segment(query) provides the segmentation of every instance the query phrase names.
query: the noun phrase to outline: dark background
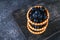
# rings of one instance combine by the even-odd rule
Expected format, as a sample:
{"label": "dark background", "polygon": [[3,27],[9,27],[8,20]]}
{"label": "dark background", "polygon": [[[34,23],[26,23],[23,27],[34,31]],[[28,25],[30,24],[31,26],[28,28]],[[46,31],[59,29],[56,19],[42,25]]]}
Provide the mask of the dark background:
{"label": "dark background", "polygon": [[[58,0],[0,0],[0,40],[60,40],[60,1]],[[29,8],[33,6],[37,6],[35,5],[40,5],[46,7],[49,11],[50,16],[49,23],[49,24],[46,31],[42,34],[40,35],[36,35],[32,34],[27,30],[26,25],[26,20],[27,22],[26,18],[26,14]]]}

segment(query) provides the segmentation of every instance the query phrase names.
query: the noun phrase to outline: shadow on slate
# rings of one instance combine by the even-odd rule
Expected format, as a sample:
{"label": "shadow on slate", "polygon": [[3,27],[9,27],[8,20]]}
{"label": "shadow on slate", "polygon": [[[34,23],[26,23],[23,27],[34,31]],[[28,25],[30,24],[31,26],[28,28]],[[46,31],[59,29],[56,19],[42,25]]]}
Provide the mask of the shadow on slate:
{"label": "shadow on slate", "polygon": [[[55,32],[60,31],[60,27],[59,26],[60,26],[60,20],[58,20],[52,23],[51,23],[51,20],[49,21],[49,25],[47,29],[42,35],[34,35],[34,34],[32,34],[28,30],[26,26],[27,26],[27,23],[26,22],[28,21],[26,20],[26,12],[24,12],[25,14],[24,16],[23,13],[20,12],[20,9],[19,9],[13,12],[13,16],[15,20],[21,29],[23,33],[27,39],[27,40],[32,40],[33,39],[33,40],[44,40],[45,38],[48,38],[50,35],[54,34]],[[54,38],[53,36],[56,36],[54,35],[52,36],[51,38]],[[46,40],[50,40],[50,38]],[[59,34],[56,35],[59,36]],[[59,17],[57,19],[60,18]],[[57,39],[56,37],[55,38]],[[55,19],[54,19],[55,20]],[[53,21],[53,20],[52,20]],[[52,39],[51,39],[52,40]]]}
{"label": "shadow on slate", "polygon": [[[60,40],[59,36],[60,37],[60,34],[59,34],[60,32],[59,33],[56,33],[56,32],[60,31],[60,14],[59,14],[60,13],[59,10],[58,10],[60,6],[58,5],[57,4],[59,4],[59,2],[57,2],[56,4],[53,4],[51,2],[50,3],[49,2],[48,3],[46,2],[46,3],[44,3],[42,2],[44,5],[43,6],[44,6],[48,8],[50,15],[49,24],[46,31],[43,34],[40,35],[35,35],[30,33],[28,30],[26,26],[27,26],[26,14],[28,10],[28,7],[26,7],[25,11],[21,11],[21,9],[19,9],[13,12],[13,16],[17,24],[19,25],[20,28],[20,27],[24,35],[25,35],[25,37],[27,38],[27,40],[57,40],[57,39]],[[37,4],[40,5],[40,4],[42,5],[41,3],[38,2]],[[25,6],[23,8],[25,8]],[[34,6],[34,5],[33,5]],[[56,34],[55,33],[56,33]],[[57,37],[58,37],[58,38]],[[59,38],[59,39],[58,38]]]}
{"label": "shadow on slate", "polygon": [[60,40],[60,31],[57,32],[52,35],[54,36],[50,35],[53,36],[48,39],[45,40]]}

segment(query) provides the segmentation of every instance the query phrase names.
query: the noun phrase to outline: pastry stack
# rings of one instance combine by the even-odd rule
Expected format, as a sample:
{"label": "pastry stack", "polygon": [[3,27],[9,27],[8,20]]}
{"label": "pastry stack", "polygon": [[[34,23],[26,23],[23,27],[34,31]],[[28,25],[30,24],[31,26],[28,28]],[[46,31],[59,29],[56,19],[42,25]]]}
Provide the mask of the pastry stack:
{"label": "pastry stack", "polygon": [[34,6],[30,8],[27,13],[27,29],[33,34],[43,34],[41,33],[45,32],[46,29],[48,25],[49,17],[49,13],[47,9],[45,7],[41,6]]}

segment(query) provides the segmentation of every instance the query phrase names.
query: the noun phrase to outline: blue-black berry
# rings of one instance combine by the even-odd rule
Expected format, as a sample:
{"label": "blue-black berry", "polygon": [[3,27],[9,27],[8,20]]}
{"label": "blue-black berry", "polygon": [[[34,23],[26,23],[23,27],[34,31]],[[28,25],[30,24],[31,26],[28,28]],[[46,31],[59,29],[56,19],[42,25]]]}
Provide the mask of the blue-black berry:
{"label": "blue-black berry", "polygon": [[29,13],[31,13],[30,16],[29,16],[31,21],[38,23],[42,22],[47,18],[46,14],[47,16],[46,11],[44,7],[40,8],[41,7],[37,8],[32,8],[31,12]]}

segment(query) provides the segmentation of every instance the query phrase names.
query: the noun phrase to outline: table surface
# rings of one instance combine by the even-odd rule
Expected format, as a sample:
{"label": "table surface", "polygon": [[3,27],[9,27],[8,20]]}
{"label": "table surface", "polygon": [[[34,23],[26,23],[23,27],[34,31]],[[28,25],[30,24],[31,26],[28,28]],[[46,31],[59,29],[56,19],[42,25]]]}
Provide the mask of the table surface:
{"label": "table surface", "polygon": [[[0,0],[0,40],[60,40],[60,0],[44,0],[46,1],[42,0]],[[35,5],[40,5],[46,7],[49,11],[50,16],[49,23],[49,24],[46,30],[43,34],[39,35],[36,35],[32,34],[27,30],[26,26],[27,22],[26,24],[27,20],[26,19],[26,14],[29,8],[33,6],[37,6]]]}

